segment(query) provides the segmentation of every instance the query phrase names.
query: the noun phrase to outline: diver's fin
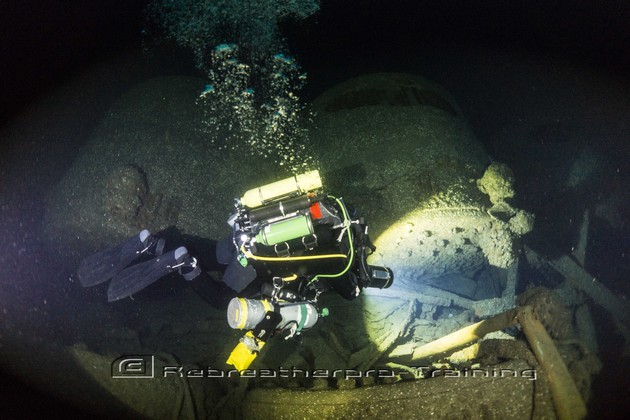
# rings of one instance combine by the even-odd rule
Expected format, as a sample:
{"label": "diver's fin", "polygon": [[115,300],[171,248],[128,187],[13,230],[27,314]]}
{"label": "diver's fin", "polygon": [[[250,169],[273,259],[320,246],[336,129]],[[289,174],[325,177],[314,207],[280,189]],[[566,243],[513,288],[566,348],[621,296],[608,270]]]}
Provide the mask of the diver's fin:
{"label": "diver's fin", "polygon": [[108,301],[112,302],[129,296],[143,289],[156,281],[160,278],[174,271],[183,266],[192,264],[189,262],[194,259],[190,257],[185,247],[180,247],[175,250],[145,262],[134,265],[115,275],[110,284],[108,290]]}
{"label": "diver's fin", "polygon": [[152,252],[157,255],[161,254],[164,244],[162,240],[150,235],[149,231],[145,229],[135,236],[113,247],[90,256],[82,261],[77,271],[78,277],[83,287],[87,287],[99,284],[106,281],[122,270],[143,253],[148,253],[149,248],[154,247]]}

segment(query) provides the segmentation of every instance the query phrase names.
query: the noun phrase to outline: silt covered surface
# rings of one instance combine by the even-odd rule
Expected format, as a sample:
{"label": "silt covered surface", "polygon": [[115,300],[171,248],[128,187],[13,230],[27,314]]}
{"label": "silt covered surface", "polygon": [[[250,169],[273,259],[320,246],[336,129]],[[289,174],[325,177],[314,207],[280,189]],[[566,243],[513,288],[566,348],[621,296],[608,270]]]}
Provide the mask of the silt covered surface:
{"label": "silt covered surface", "polygon": [[[430,278],[411,273],[396,261],[415,266],[399,254],[415,244],[401,243],[417,226],[421,233],[438,241],[420,249],[423,271],[434,270],[433,285],[449,284],[452,290],[478,282],[481,275],[496,289],[476,297],[501,294],[500,273],[482,274],[492,269],[476,238],[494,239],[481,229],[473,233],[473,225],[490,219],[485,210],[492,205],[477,185],[489,161],[451,97],[437,86],[416,76],[383,74],[353,81],[347,86],[372,86],[390,102],[389,87],[431,91],[404,103],[384,103],[372,94],[362,106],[363,95],[354,95],[350,106],[336,106],[329,113],[322,104],[326,96],[312,106],[316,112],[310,130],[312,151],[318,163],[326,191],[342,197],[369,220],[373,239],[386,235],[400,218],[407,233],[377,242],[379,263],[394,266],[399,284],[408,290]],[[229,232],[224,220],[231,210],[232,199],[247,189],[287,175],[260,157],[215,149],[199,123],[200,113],[194,102],[202,84],[199,78],[168,77],[144,81],[121,96],[96,128],[63,179],[48,195],[44,225],[45,239],[61,257],[75,261],[147,228],[155,232],[174,224],[184,233],[219,241]],[[241,334],[226,327],[225,314],[208,306],[178,278],[167,278],[131,299],[111,305],[94,304],[83,319],[70,322],[77,330],[75,346],[68,349],[83,368],[97,360],[130,350],[163,355],[162,363],[219,367]],[[365,368],[378,361],[395,341],[398,346],[419,336],[425,343],[471,320],[471,313],[455,307],[445,311],[428,303],[417,305],[408,295],[379,297],[378,293],[351,303],[330,295],[322,301],[333,313],[296,343],[273,339],[258,362],[260,367],[294,366],[305,369],[334,368]],[[207,388],[206,402],[193,409],[214,413],[229,409],[240,394],[225,383]],[[331,390],[346,387],[353,396],[361,382],[308,380],[257,381],[252,386],[292,387]],[[453,250],[428,264],[422,250],[444,245],[463,232],[461,227],[473,240],[454,243]],[[151,417],[149,405],[142,402],[157,398],[166,390],[159,388],[138,390],[137,400],[121,400]],[[179,383],[177,405],[183,410],[192,410],[190,400],[198,399],[185,380]],[[114,315],[120,320],[106,331],[88,326],[88,322]],[[433,214],[431,231],[412,219],[419,211],[426,220],[426,212]],[[90,290],[90,300],[105,299],[104,288]],[[403,330],[409,316],[417,318],[413,334]],[[112,385],[93,377],[107,393]],[[501,225],[498,231],[511,239],[508,227]]]}

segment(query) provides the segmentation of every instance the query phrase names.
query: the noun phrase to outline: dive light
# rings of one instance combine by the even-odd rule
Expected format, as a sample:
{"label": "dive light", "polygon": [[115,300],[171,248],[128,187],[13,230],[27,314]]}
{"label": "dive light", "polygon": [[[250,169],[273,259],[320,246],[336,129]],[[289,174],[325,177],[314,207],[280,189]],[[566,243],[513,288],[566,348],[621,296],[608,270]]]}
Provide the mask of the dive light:
{"label": "dive light", "polygon": [[369,265],[371,273],[368,284],[366,284],[366,287],[377,288],[381,289],[388,288],[392,285],[394,280],[394,276],[393,272],[390,268],[386,267]]}

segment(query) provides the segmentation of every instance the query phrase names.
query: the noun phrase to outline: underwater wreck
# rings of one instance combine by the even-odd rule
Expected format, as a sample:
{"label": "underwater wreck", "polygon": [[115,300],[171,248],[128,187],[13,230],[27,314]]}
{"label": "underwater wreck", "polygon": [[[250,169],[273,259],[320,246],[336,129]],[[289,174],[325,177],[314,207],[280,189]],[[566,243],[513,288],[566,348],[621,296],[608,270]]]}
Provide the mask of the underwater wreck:
{"label": "underwater wreck", "polygon": [[[507,165],[491,161],[474,137],[455,101],[441,88],[415,75],[383,73],[355,78],[329,89],[312,104],[315,114],[310,133],[326,188],[341,195],[368,219],[377,250],[370,262],[392,268],[396,281],[390,289],[366,290],[355,303],[335,297],[322,297],[331,314],[296,342],[273,339],[252,367],[269,375],[218,377],[239,334],[227,328],[224,313],[208,307],[193,291],[176,292],[176,299],[156,298],[143,300],[134,325],[106,333],[112,342],[104,343],[101,334],[83,328],[74,347],[54,350],[67,353],[60,367],[84,371],[73,380],[65,375],[57,392],[69,391],[80,378],[93,384],[84,394],[71,393],[75,402],[95,410],[105,409],[157,418],[165,415],[183,418],[232,417],[268,418],[414,416],[421,412],[439,418],[467,417],[518,418],[547,417],[584,418],[592,376],[601,368],[589,305],[598,304],[608,310],[628,344],[629,307],[583,269],[589,216],[584,217],[582,240],[575,254],[548,258],[528,246],[524,236],[534,228],[534,215],[513,206],[514,176]],[[224,159],[201,147],[207,140],[195,128],[193,97],[202,80],[170,77],[146,82],[126,94],[99,127],[63,181],[52,193],[46,217],[46,236],[61,254],[77,257],[136,232],[139,226],[157,230],[174,223],[184,231],[217,240],[226,233],[222,218],[230,204],[232,189],[245,190],[249,180],[273,176],[275,169],[253,159]],[[115,380],[110,376],[111,360],[122,352],[153,355],[157,373],[169,366],[185,366],[186,374],[164,375],[152,381]],[[547,284],[532,284],[521,274],[526,267],[550,279]],[[180,139],[177,150],[173,149],[173,137]],[[155,99],[169,96],[168,105]]]}

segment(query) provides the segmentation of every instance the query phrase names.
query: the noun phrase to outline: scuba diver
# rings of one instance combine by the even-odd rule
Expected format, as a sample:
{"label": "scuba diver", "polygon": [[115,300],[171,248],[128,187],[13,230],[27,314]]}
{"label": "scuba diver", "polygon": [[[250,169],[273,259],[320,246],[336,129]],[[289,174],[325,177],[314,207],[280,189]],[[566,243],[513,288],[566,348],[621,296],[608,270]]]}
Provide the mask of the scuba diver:
{"label": "scuba diver", "polygon": [[[320,317],[328,316],[327,308],[319,308],[317,300],[322,293],[333,291],[349,300],[356,298],[364,287],[388,288],[393,283],[393,273],[389,268],[369,265],[366,258],[376,249],[369,239],[367,223],[340,199],[323,193],[319,171],[311,171],[246,191],[241,198],[235,199],[235,212],[227,219],[232,231],[227,238],[217,243],[213,257],[206,249],[200,253],[200,238],[174,234],[174,228],[153,236],[147,229],[116,246],[84,259],[77,272],[81,283],[85,288],[111,280],[108,289],[108,301],[113,302],[133,295],[168,274],[176,272],[192,283],[194,289],[215,307],[227,310],[228,325],[233,328],[247,331],[226,361],[240,371],[248,368],[267,341],[276,333],[283,333],[289,338],[313,327]],[[218,264],[224,267],[222,282],[213,281],[207,271]],[[186,244],[165,252],[167,241]]]}

